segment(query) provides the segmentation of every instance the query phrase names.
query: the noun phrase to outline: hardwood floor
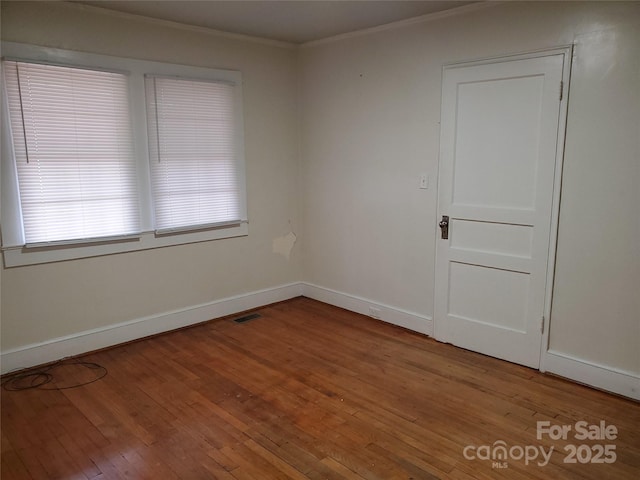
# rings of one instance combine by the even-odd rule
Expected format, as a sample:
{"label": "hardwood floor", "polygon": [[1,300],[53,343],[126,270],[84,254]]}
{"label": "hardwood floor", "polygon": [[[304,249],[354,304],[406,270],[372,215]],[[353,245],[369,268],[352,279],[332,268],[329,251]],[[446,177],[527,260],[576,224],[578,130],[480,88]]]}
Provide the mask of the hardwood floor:
{"label": "hardwood floor", "polygon": [[[412,479],[604,479],[637,479],[640,468],[640,404],[527,369],[440,343],[423,336],[305,298],[300,298],[260,309],[261,317],[243,324],[224,319],[89,355],[83,359],[103,365],[109,372],[105,378],[80,388],[55,391],[2,391],[2,479]],[[619,432],[615,440],[575,440],[575,422],[614,424]],[[564,463],[566,444],[584,445],[576,458],[586,460],[598,455],[596,444],[614,444],[615,463]],[[536,439],[537,421],[549,421],[551,426],[572,425],[567,440]],[[73,365],[56,370],[56,385],[63,387],[97,373]],[[486,454],[482,446],[496,447],[502,440],[511,452],[498,465],[490,460],[464,458]],[[540,467],[542,447],[547,452],[554,447],[548,464]],[[518,454],[535,450],[539,457],[528,463]]]}

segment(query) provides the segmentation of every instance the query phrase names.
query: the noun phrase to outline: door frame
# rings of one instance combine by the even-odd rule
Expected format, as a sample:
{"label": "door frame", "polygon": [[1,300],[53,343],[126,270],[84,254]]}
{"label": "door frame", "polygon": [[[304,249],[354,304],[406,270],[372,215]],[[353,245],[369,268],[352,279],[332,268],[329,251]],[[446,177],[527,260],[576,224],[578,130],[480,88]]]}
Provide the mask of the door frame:
{"label": "door frame", "polygon": [[[545,372],[546,354],[548,350],[552,308],[553,284],[554,284],[560,208],[563,167],[571,73],[571,68],[573,60],[573,44],[526,52],[466,61],[461,61],[444,64],[442,68],[441,81],[441,105],[440,118],[442,118],[444,97],[442,93],[445,71],[456,68],[473,66],[559,55],[563,55],[562,80],[562,87],[558,94],[562,95],[559,106],[559,110],[552,201],[550,221],[549,244],[545,282],[544,321],[540,350],[539,370]],[[433,326],[433,337],[437,340],[442,341],[442,322],[446,319],[438,318],[434,311]],[[440,137],[437,179],[438,177],[438,193],[441,189],[440,162],[440,147],[442,140],[442,127]],[[440,217],[440,199],[438,194],[436,209],[436,222]],[[435,227],[436,245],[440,237],[440,230]],[[438,273],[434,270],[434,296]],[[438,247],[434,253],[434,265],[437,264]]]}

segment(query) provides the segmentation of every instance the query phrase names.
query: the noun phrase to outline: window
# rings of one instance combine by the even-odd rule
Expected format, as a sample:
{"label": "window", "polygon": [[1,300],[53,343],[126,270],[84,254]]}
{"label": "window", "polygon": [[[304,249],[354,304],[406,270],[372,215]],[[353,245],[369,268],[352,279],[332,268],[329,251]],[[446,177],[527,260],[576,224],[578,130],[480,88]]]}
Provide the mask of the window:
{"label": "window", "polygon": [[3,71],[5,88],[2,97],[2,248],[6,267],[34,264],[240,236],[248,234],[244,169],[242,79],[240,72],[160,63],[52,49],[3,41]]}
{"label": "window", "polygon": [[135,164],[131,131],[127,79],[124,74],[21,62],[7,61],[4,66],[9,113],[13,139],[25,239],[28,244],[84,239],[140,233]]}
{"label": "window", "polygon": [[167,230],[217,225],[240,222],[236,165],[235,159],[237,155],[234,140],[234,117],[233,86],[225,83],[147,76],[145,86],[147,101],[148,131],[152,187],[156,229],[161,232]]}

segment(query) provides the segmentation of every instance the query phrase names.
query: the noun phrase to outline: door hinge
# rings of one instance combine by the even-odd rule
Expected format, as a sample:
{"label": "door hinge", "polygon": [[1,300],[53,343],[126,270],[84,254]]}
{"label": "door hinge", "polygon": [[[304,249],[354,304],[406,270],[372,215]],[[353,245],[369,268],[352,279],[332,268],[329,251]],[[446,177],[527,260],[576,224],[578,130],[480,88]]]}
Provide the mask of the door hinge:
{"label": "door hinge", "polygon": [[563,97],[564,83],[562,80],[560,83],[560,101],[562,101]]}
{"label": "door hinge", "polygon": [[544,332],[545,321],[545,317],[543,316],[542,315],[541,322],[541,334],[545,333]]}

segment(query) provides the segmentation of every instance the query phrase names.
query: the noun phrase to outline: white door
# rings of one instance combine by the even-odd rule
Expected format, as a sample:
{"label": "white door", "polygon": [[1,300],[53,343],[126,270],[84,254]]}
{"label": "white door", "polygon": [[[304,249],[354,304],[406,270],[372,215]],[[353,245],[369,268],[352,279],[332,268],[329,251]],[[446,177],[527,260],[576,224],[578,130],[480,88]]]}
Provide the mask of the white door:
{"label": "white door", "polygon": [[448,216],[448,232],[444,223],[438,230],[436,253],[435,334],[437,339],[468,349],[535,368],[539,368],[553,214],[556,161],[563,138],[559,133],[563,67],[566,55],[561,54],[445,67],[443,79],[438,205],[438,221]]}

